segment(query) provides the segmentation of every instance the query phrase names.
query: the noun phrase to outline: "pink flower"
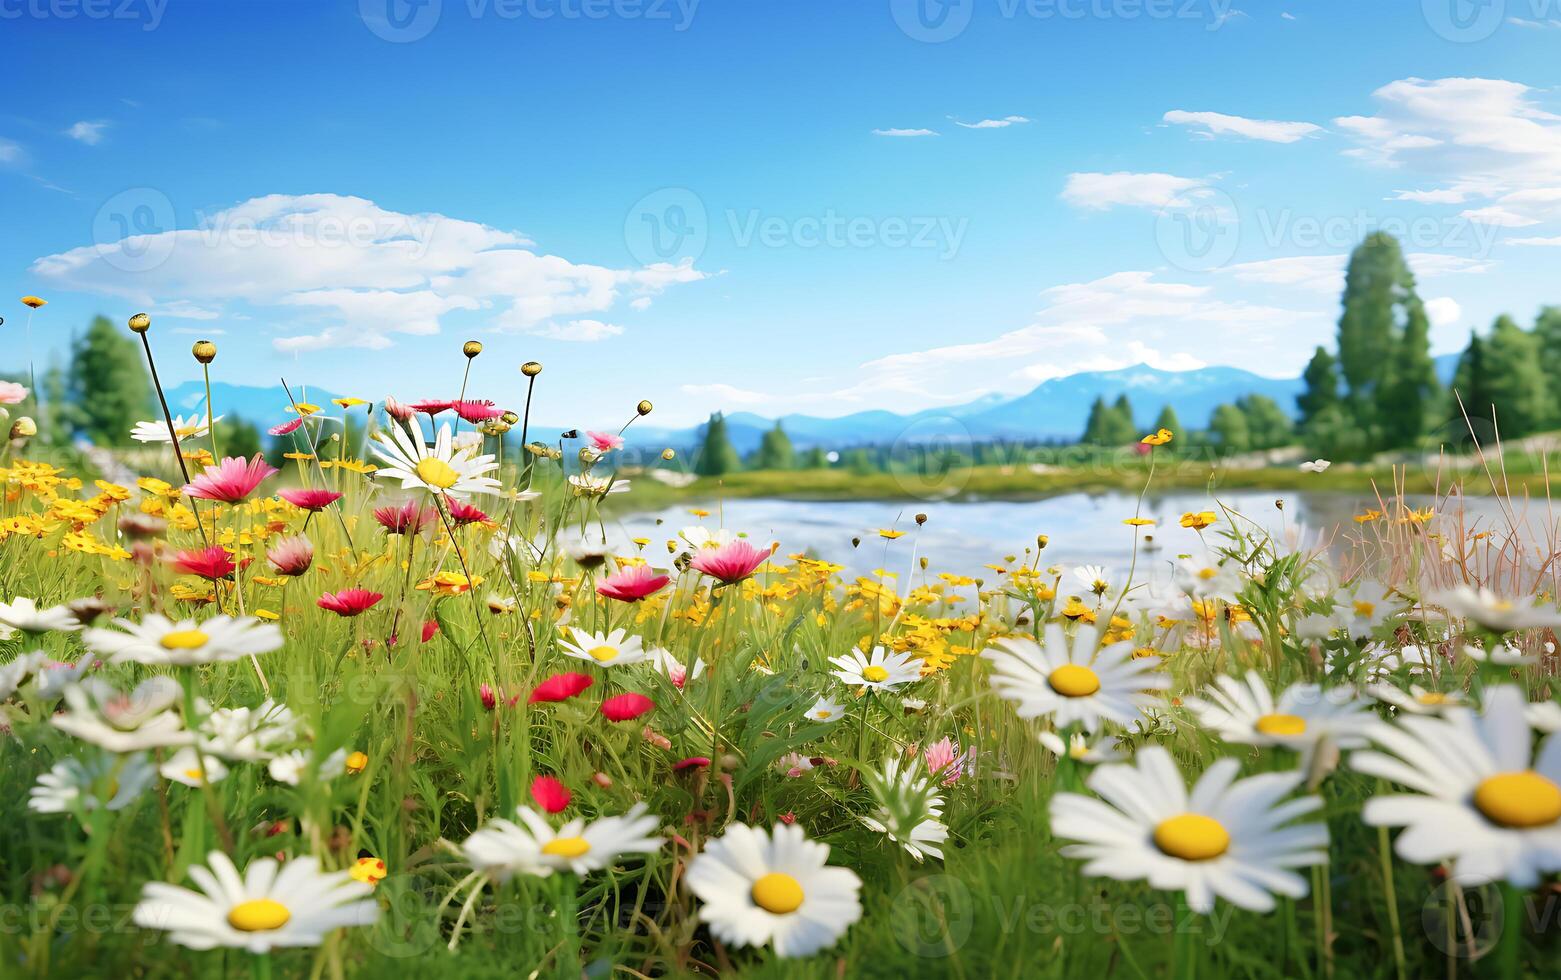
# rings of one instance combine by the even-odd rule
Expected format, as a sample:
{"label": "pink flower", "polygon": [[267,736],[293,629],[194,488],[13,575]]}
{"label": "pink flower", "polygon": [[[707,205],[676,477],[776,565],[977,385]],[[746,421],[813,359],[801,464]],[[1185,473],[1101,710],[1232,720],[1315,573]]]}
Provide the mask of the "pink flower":
{"label": "pink flower", "polygon": [[423,507],[415,501],[410,500],[401,505],[391,505],[374,509],[373,516],[390,534],[416,534],[434,520],[436,514],[432,509]]}
{"label": "pink flower", "polygon": [[464,400],[455,402],[452,406],[462,420],[473,423],[481,422],[500,417],[504,414],[504,410],[497,408],[494,402],[487,400]]}
{"label": "pink flower", "polygon": [[430,619],[424,622],[421,631],[421,642],[426,644],[439,632],[439,626],[437,620]]}
{"label": "pink flower", "polygon": [[172,564],[178,571],[214,580],[231,576],[236,567],[226,549],[218,544],[203,549],[180,551],[172,560]]}
{"label": "pink flower", "polygon": [[688,768],[697,767],[708,767],[711,763],[711,759],[707,757],[699,756],[683,758],[673,765],[674,771],[680,771]]}
{"label": "pink flower", "polygon": [[191,497],[234,503],[242,501],[262,482],[279,471],[267,463],[259,453],[247,462],[241,458],[227,457],[217,464],[206,467],[205,472],[193,480],[183,488],[183,493]]}
{"label": "pink flower", "polygon": [[760,549],[740,538],[728,542],[714,549],[702,549],[690,562],[691,568],[729,584],[747,578],[772,555],[772,549]]}
{"label": "pink flower", "polygon": [[555,702],[566,700],[577,695],[592,685],[593,681],[589,675],[574,673],[565,673],[550,676],[535,688],[528,699],[528,703]]}
{"label": "pink flower", "polygon": [[280,424],[279,424],[268,429],[268,433],[273,436],[284,436],[292,433],[299,429],[304,423],[305,419],[302,416]]}
{"label": "pink flower", "polygon": [[304,574],[311,567],[314,554],[312,542],[306,537],[301,535],[280,540],[267,552],[267,560],[278,573],[287,576],[298,576]]}
{"label": "pink flower", "polygon": [[28,396],[30,391],[24,386],[15,382],[5,381],[0,381],[0,404],[7,405],[22,403]]}
{"label": "pink flower", "polygon": [[586,435],[594,449],[604,453],[621,448],[624,444],[623,438],[615,434],[592,431],[587,431]]}
{"label": "pink flower", "polygon": [[383,403],[384,411],[397,421],[406,422],[415,414],[415,409],[388,396]]}
{"label": "pink flower", "polygon": [[479,698],[484,709],[488,711],[493,711],[497,703],[497,696],[489,683],[483,682],[479,688]]}
{"label": "pink flower", "polygon": [[406,406],[416,412],[424,413],[430,416],[439,414],[452,408],[456,402],[452,400],[425,399],[420,401],[413,402]]}
{"label": "pink flower", "polygon": [[658,573],[648,565],[635,565],[620,568],[615,572],[601,579],[597,586],[598,593],[606,597],[626,602],[639,601],[659,591],[669,583],[669,577]]}
{"label": "pink flower", "polygon": [[556,814],[567,808],[572,798],[571,792],[555,777],[547,775],[537,776],[531,785],[530,793],[534,801],[547,813]]}
{"label": "pink flower", "polygon": [[359,615],[375,605],[383,598],[382,594],[359,588],[350,588],[334,593],[325,593],[317,601],[317,605],[346,617],[351,617]]}
{"label": "pink flower", "polygon": [[278,491],[278,496],[301,509],[317,512],[342,497],[342,493],[325,489],[297,488],[289,488]]}
{"label": "pink flower", "polygon": [[654,709],[655,703],[648,697],[635,693],[626,693],[603,700],[600,710],[604,717],[613,722],[635,719]]}
{"label": "pink flower", "polygon": [[451,522],[458,527],[474,523],[488,522],[489,517],[484,511],[472,505],[451,499],[449,503],[449,514]]}
{"label": "pink flower", "polygon": [[947,736],[925,748],[923,755],[927,769],[934,776],[942,776],[943,785],[952,785],[960,779],[969,756],[970,752],[961,752],[960,747]]}

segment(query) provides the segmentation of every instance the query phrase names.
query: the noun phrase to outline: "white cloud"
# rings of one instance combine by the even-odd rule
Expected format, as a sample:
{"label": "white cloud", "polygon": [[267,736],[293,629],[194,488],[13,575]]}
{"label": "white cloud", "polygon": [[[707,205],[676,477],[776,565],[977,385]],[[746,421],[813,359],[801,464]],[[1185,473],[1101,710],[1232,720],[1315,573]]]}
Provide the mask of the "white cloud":
{"label": "white cloud", "polygon": [[580,319],[561,324],[543,324],[526,332],[554,340],[576,342],[596,342],[624,333],[624,328],[617,325],[589,319]]}
{"label": "white cloud", "polygon": [[[1508,18],[1507,22],[1518,27],[1530,29],[1544,29],[1556,27],[1561,27],[1561,21],[1554,20],[1536,21],[1513,16]],[[1536,10],[1541,8],[1535,7]]]}
{"label": "white cloud", "polygon": [[1288,12],[1281,12],[1280,17],[1281,19],[1289,21],[1294,21],[1298,19],[1292,14]]}
{"label": "white cloud", "polygon": [[78,121],[65,131],[65,135],[80,142],[90,145],[96,145],[101,142],[109,123],[102,121]]}
{"label": "white cloud", "polygon": [[1456,325],[1462,314],[1462,307],[1457,301],[1450,297],[1439,297],[1424,301],[1424,308],[1432,328],[1438,328]]}
{"label": "white cloud", "polygon": [[12,164],[22,162],[25,155],[21,145],[11,140],[0,137],[0,163]]}
{"label": "white cloud", "polygon": [[933,130],[919,128],[915,129],[905,128],[872,129],[872,135],[883,137],[921,137],[935,136],[939,134]]}
{"label": "white cloud", "polygon": [[1167,123],[1200,127],[1199,133],[1210,138],[1225,135],[1230,135],[1263,141],[1288,144],[1322,131],[1321,127],[1308,122],[1263,120],[1206,111],[1191,112],[1182,110],[1171,110],[1164,114],[1163,121]]}
{"label": "white cloud", "polygon": [[[563,339],[600,339],[622,329],[584,316],[610,311],[622,300],[646,299],[670,287],[706,278],[690,261],[619,270],[537,253],[524,235],[435,213],[411,214],[389,211],[366,199],[329,194],[258,197],[203,218],[196,227],[84,246],[36,259],[29,272],[64,288],[119,297],[148,308],[179,301],[224,312],[235,301],[289,315],[290,329],[272,342],[278,350],[293,351],[339,347],[384,348],[399,334],[436,334],[446,313],[466,310],[496,329],[554,331]],[[576,320],[561,327],[549,322],[565,316]]]}
{"label": "white cloud", "polygon": [[[1343,254],[1325,254],[1282,257],[1234,264],[1222,270],[1241,282],[1336,293],[1342,291],[1348,256]],[[1416,252],[1405,256],[1416,281],[1454,274],[1487,272],[1493,265],[1486,260],[1436,253]]]}
{"label": "white cloud", "polygon": [[969,129],[993,129],[1006,128],[1012,125],[1029,123],[1031,120],[1026,117],[1017,115],[1012,115],[996,119],[988,118],[975,123],[968,123],[949,117],[959,126]]}
{"label": "white cloud", "polygon": [[1339,117],[1334,123],[1353,137],[1358,145],[1347,153],[1358,158],[1430,177],[1438,186],[1398,192],[1397,199],[1427,203],[1480,203],[1462,213],[1466,219],[1502,227],[1520,227],[1561,217],[1561,117],[1543,109],[1536,102],[1537,91],[1515,81],[1478,78],[1406,79],[1391,82],[1372,93],[1380,106],[1377,115]]}
{"label": "white cloud", "polygon": [[715,404],[744,406],[749,407],[763,405],[774,401],[773,396],[765,393],[736,387],[722,382],[708,384],[687,384],[680,386],[680,392],[705,398]]}
{"label": "white cloud", "polygon": [[1142,207],[1157,210],[1168,207],[1188,207],[1198,198],[1209,194],[1208,180],[1161,173],[1138,173],[1128,172],[1098,173],[1071,173],[1060,196],[1065,202],[1084,209],[1103,210],[1116,206]]}
{"label": "white cloud", "polygon": [[1556,247],[1561,247],[1561,236],[1553,236],[1551,237],[1537,237],[1511,238],[1506,240],[1508,244],[1523,246]]}

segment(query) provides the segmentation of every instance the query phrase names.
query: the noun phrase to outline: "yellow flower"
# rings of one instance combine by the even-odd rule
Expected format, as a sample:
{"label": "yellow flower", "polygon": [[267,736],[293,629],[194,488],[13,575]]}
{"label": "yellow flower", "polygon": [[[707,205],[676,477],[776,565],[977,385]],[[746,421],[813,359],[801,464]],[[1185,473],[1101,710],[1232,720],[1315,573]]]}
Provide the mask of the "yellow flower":
{"label": "yellow flower", "polygon": [[321,410],[320,406],[305,402],[300,402],[295,405],[291,404],[285,407],[285,411],[298,414],[305,417],[317,413]]}
{"label": "yellow flower", "polygon": [[366,767],[369,761],[368,757],[363,751],[354,751],[348,755],[345,761],[345,765],[346,771],[350,774],[357,774],[362,772]]}
{"label": "yellow flower", "polygon": [[338,467],[361,474],[373,474],[378,468],[375,464],[349,459],[340,459],[338,460],[325,460],[321,461],[322,468],[327,469]]}
{"label": "yellow flower", "polygon": [[710,516],[710,512],[703,509],[695,508],[688,510],[690,514],[696,517],[702,518]]}
{"label": "yellow flower", "polygon": [[1096,615],[1094,611],[1082,603],[1078,597],[1070,596],[1064,608],[1060,611],[1060,615],[1072,621],[1082,620],[1088,623],[1095,623]]}
{"label": "yellow flower", "polygon": [[117,502],[129,499],[130,493],[128,488],[99,479],[93,482],[107,496],[111,499]]}
{"label": "yellow flower", "polygon": [[344,409],[348,409],[361,405],[370,404],[367,400],[355,397],[344,397],[332,399],[333,403]]}
{"label": "yellow flower", "polygon": [[1140,440],[1142,444],[1153,446],[1161,446],[1167,444],[1173,440],[1173,434],[1169,429],[1161,428],[1154,433],[1145,436]]}
{"label": "yellow flower", "polygon": [[354,865],[349,869],[349,876],[355,880],[374,886],[387,875],[387,869],[384,860],[370,856],[359,857]]}
{"label": "yellow flower", "polygon": [[1156,522],[1151,519],[1139,517],[1124,519],[1123,524],[1130,526],[1153,526]]}
{"label": "yellow flower", "polygon": [[1381,511],[1372,509],[1368,509],[1367,511],[1361,514],[1355,515],[1353,519],[1357,523],[1365,523],[1374,521],[1379,519],[1383,516]]}
{"label": "yellow flower", "polygon": [[314,454],[294,452],[288,452],[283,454],[285,459],[300,461],[305,461],[315,459]]}
{"label": "yellow flower", "polygon": [[483,581],[482,576],[474,576],[469,580],[464,574],[450,571],[441,571],[417,584],[416,588],[420,590],[433,591],[442,596],[453,596],[463,594]]}
{"label": "yellow flower", "polygon": [[1192,512],[1184,513],[1179,521],[1181,527],[1197,530],[1202,530],[1217,522],[1217,513],[1210,511]]}
{"label": "yellow flower", "polygon": [[46,300],[33,295],[28,295],[21,298],[22,303],[32,309],[36,309],[48,304]]}
{"label": "yellow flower", "polygon": [[904,531],[889,529],[879,529],[877,532],[880,537],[891,540],[896,539],[904,535]]}
{"label": "yellow flower", "polygon": [[279,615],[275,612],[262,608],[255,608],[252,613],[255,617],[262,620],[274,622],[279,620]]}

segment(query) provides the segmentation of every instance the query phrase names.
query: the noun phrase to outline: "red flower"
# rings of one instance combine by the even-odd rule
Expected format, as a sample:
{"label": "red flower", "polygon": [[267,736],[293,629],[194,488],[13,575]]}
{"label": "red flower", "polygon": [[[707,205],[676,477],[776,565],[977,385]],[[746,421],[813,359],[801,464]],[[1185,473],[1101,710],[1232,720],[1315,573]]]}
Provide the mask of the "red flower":
{"label": "red flower", "polygon": [[483,707],[486,711],[491,711],[495,709],[497,702],[497,697],[492,687],[487,682],[483,682],[480,686],[479,691],[479,697]]}
{"label": "red flower", "polygon": [[390,534],[415,534],[421,532],[436,516],[434,510],[422,506],[415,501],[410,500],[401,505],[391,505],[375,509],[373,513],[375,518]]}
{"label": "red flower", "polygon": [[183,488],[183,492],[190,497],[236,503],[243,500],[262,482],[279,471],[266,463],[263,457],[258,453],[247,462],[241,458],[227,457],[217,464],[206,467],[205,472],[195,478]]}
{"label": "red flower", "polygon": [[674,770],[681,770],[693,767],[708,767],[711,763],[711,759],[707,757],[696,756],[684,758],[673,765]]}
{"label": "red flower", "polygon": [[488,521],[488,515],[480,509],[472,505],[452,499],[449,503],[450,519],[455,526],[461,526]]}
{"label": "red flower", "polygon": [[649,565],[636,565],[621,568],[600,580],[597,586],[598,593],[609,598],[630,602],[641,600],[659,591],[668,584],[669,576],[658,574]]}
{"label": "red flower", "polygon": [[283,499],[299,508],[313,512],[317,512],[342,497],[342,493],[325,489],[295,488],[289,488],[278,491],[278,495]]}
{"label": "red flower", "polygon": [[464,400],[453,403],[453,407],[459,417],[463,420],[474,424],[496,418],[504,414],[504,410],[497,408],[492,400]]}
{"label": "red flower", "polygon": [[231,576],[236,567],[226,549],[218,544],[203,549],[180,551],[172,560],[173,566],[180,572],[214,580]]}
{"label": "red flower", "polygon": [[573,794],[558,780],[548,774],[536,778],[531,785],[530,792],[533,799],[542,809],[551,814],[555,814],[564,810],[570,803]]}
{"label": "red flower", "polygon": [[350,617],[359,615],[375,605],[383,598],[383,594],[359,588],[350,588],[334,593],[325,593],[316,601],[319,607],[335,612],[340,615]]}
{"label": "red flower", "polygon": [[404,422],[410,419],[416,412],[410,407],[398,401],[393,398],[387,397],[383,403],[383,407],[387,414],[399,421]]}
{"label": "red flower", "polygon": [[610,721],[617,722],[638,718],[655,708],[655,703],[648,697],[635,693],[627,693],[606,699],[600,706],[601,713]]}
{"label": "red flower", "polygon": [[690,563],[690,567],[729,584],[747,578],[772,555],[772,549],[758,549],[744,539],[735,539],[714,549],[702,548]]}
{"label": "red flower", "polygon": [[290,434],[300,428],[304,424],[305,418],[299,417],[269,428],[268,433],[273,436],[284,436]]}
{"label": "red flower", "polygon": [[447,399],[442,400],[427,399],[410,403],[408,407],[415,412],[421,412],[433,416],[448,410],[454,406],[455,401]]}
{"label": "red flower", "polygon": [[426,644],[439,632],[439,626],[437,620],[429,619],[422,625],[421,641]]}
{"label": "red flower", "polygon": [[588,675],[576,673],[566,673],[550,676],[535,688],[528,699],[528,703],[563,701],[575,696],[591,686],[594,681]]}

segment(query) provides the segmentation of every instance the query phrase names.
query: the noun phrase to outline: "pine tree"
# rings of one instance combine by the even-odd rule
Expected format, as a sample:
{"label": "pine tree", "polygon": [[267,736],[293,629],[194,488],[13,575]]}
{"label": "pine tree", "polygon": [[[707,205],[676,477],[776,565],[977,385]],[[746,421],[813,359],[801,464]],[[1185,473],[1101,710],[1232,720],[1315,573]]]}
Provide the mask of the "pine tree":
{"label": "pine tree", "polygon": [[[1475,333],[1471,331],[1470,339],[1457,364],[1452,389],[1455,398],[1452,407],[1455,420],[1459,420],[1461,415],[1466,415],[1471,421],[1477,419],[1490,420],[1494,398],[1489,386],[1491,377],[1486,363],[1485,342]],[[1483,438],[1486,433],[1482,431],[1478,434]]]}
{"label": "pine tree", "polygon": [[1405,304],[1406,319],[1384,382],[1378,390],[1378,418],[1381,425],[1384,444],[1390,447],[1413,446],[1425,432],[1432,413],[1442,401],[1442,387],[1436,375],[1435,366],[1430,354],[1429,320],[1418,297]]}
{"label": "pine tree", "polygon": [[801,466],[805,469],[823,469],[829,466],[827,454],[822,447],[815,446],[807,451],[803,456]]}
{"label": "pine tree", "polygon": [[1324,411],[1339,404],[1337,359],[1320,344],[1303,372],[1304,392],[1296,398],[1300,425],[1305,428]]}
{"label": "pine tree", "polygon": [[1102,396],[1097,396],[1091,406],[1084,431],[1080,441],[1087,445],[1105,445],[1107,438],[1108,417],[1111,411]]}
{"label": "pine tree", "polygon": [[[1170,404],[1166,404],[1160,412],[1151,430],[1167,429],[1179,438],[1184,434],[1177,415],[1173,408]],[[1175,442],[1169,445],[1175,446]]]}
{"label": "pine tree", "polygon": [[[1561,377],[1561,306],[1546,306],[1540,310],[1535,325],[1534,334],[1539,347],[1542,374],[1553,383]],[[1552,398],[1550,417],[1547,421],[1547,427],[1561,427],[1561,398]]]}
{"label": "pine tree", "polygon": [[711,415],[706,427],[704,439],[695,467],[695,472],[702,476],[718,476],[737,471],[740,467],[740,460],[728,437],[726,422],[722,413],[716,412]]}
{"label": "pine tree", "polygon": [[1380,232],[1369,235],[1352,253],[1347,269],[1338,332],[1339,363],[1348,392],[1348,410],[1361,430],[1372,430],[1378,443],[1383,437],[1375,432],[1380,411],[1379,392],[1389,382],[1395,358],[1403,353],[1405,328],[1424,313],[1414,287],[1414,281],[1396,238]]}
{"label": "pine tree", "polygon": [[796,459],[792,444],[778,421],[774,428],[765,433],[751,463],[752,468],[760,470],[789,470],[795,467]]}
{"label": "pine tree", "polygon": [[1246,414],[1234,404],[1222,404],[1216,408],[1211,418],[1210,428],[1219,449],[1227,453],[1236,453],[1246,451],[1250,445],[1250,437]]}
{"label": "pine tree", "polygon": [[1484,346],[1484,383],[1488,388],[1495,413],[1496,428],[1504,439],[1516,438],[1540,430],[1549,416],[1549,395],[1539,361],[1539,343],[1535,335],[1523,330],[1510,316],[1504,315],[1498,317]]}
{"label": "pine tree", "polygon": [[1139,435],[1130,402],[1127,395],[1123,392],[1111,407],[1112,426],[1108,445],[1121,446],[1137,442]]}
{"label": "pine tree", "polygon": [[139,347],[129,335],[115,329],[108,319],[100,316],[94,319],[86,332],[74,342],[66,386],[66,400],[74,405],[73,414],[77,429],[98,445],[117,445],[127,443],[134,421],[154,418],[151,386]]}

